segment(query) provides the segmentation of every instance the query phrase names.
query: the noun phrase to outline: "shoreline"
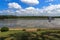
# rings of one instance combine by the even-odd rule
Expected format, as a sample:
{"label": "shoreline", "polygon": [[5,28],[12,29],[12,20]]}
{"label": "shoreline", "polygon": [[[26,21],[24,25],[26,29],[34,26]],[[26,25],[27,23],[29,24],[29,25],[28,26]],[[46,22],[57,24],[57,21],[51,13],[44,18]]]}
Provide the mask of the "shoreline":
{"label": "shoreline", "polygon": [[60,30],[60,28],[9,28],[9,30],[21,30],[25,29],[27,31],[36,31],[37,29],[44,30]]}

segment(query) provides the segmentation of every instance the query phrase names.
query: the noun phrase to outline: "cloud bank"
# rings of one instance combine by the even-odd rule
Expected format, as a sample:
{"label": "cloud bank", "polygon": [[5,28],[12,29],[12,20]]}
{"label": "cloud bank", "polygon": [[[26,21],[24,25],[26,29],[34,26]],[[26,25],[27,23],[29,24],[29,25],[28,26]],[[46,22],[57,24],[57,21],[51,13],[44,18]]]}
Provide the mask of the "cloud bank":
{"label": "cloud bank", "polygon": [[11,8],[20,9],[21,7],[18,3],[12,2],[14,3],[8,3],[9,8]]}
{"label": "cloud bank", "polygon": [[[10,9],[0,11],[0,14],[3,15],[10,15],[23,16],[60,16],[60,4],[52,5],[52,4],[46,7],[44,7],[40,9],[40,8],[28,7],[24,9],[23,10],[22,6],[15,2],[11,2],[13,3],[8,3],[8,8]],[[20,0],[22,1],[24,0]],[[37,1],[38,0],[36,0],[36,1]],[[28,2],[29,1],[27,1],[27,2]],[[31,2],[31,1],[30,0],[30,2]],[[33,2],[33,4],[34,4],[34,3]],[[16,10],[15,11],[15,9],[16,9]],[[26,0],[25,0],[25,1],[26,1]]]}
{"label": "cloud bank", "polygon": [[22,2],[33,5],[39,4],[39,1],[37,0],[19,0]]}

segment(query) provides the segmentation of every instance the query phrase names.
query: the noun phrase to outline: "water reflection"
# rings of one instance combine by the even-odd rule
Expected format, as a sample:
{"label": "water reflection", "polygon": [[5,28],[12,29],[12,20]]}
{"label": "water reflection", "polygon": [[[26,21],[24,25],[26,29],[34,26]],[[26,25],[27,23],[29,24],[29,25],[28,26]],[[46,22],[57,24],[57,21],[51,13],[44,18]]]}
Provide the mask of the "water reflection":
{"label": "water reflection", "polygon": [[50,21],[52,22],[48,22],[48,20],[43,20],[45,19],[42,20],[38,19],[34,20],[36,19],[32,20],[34,19],[28,19],[30,20],[26,19],[8,19],[0,20],[0,27],[6,26],[11,27],[59,27],[60,25],[60,19],[59,18],[55,18],[57,19]]}

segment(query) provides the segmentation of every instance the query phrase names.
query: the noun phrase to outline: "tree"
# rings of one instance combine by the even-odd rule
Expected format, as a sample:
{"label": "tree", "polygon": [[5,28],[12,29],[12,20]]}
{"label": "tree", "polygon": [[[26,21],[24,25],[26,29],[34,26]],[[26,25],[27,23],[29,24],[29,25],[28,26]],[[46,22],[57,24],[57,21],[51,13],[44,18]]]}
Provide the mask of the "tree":
{"label": "tree", "polygon": [[2,27],[0,30],[2,31],[0,32],[5,32],[9,31],[9,28],[7,27]]}

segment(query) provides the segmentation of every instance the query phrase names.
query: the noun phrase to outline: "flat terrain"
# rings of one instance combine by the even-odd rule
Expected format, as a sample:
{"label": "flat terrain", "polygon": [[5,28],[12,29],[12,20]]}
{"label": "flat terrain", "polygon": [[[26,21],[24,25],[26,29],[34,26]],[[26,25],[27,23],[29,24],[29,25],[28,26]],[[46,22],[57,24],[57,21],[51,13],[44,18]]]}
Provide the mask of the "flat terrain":
{"label": "flat terrain", "polygon": [[[38,39],[40,40],[44,40],[42,39],[47,40],[60,40],[60,29],[52,29],[40,28],[42,29],[36,28],[9,28],[11,29],[7,32],[0,32],[0,39],[11,40],[13,36],[13,39],[15,40],[15,38],[19,37],[17,38],[21,37],[20,38],[23,36],[24,38],[24,34],[25,35],[29,35],[28,36],[29,37],[30,37],[30,40],[33,36],[35,39],[38,34]],[[26,32],[30,34],[32,36],[29,36],[30,35],[26,34]],[[22,30],[25,29],[25,31]],[[15,36],[15,37],[14,38],[14,36]]]}
{"label": "flat terrain", "polygon": [[50,31],[48,32],[52,31],[50,32],[60,31],[60,29],[51,29],[47,28],[49,29],[46,28],[10,28],[8,32],[0,32],[0,37],[3,37],[8,35],[11,34],[22,32],[23,29],[24,29],[29,32],[37,32],[38,29],[40,29],[40,32],[46,31]]}

